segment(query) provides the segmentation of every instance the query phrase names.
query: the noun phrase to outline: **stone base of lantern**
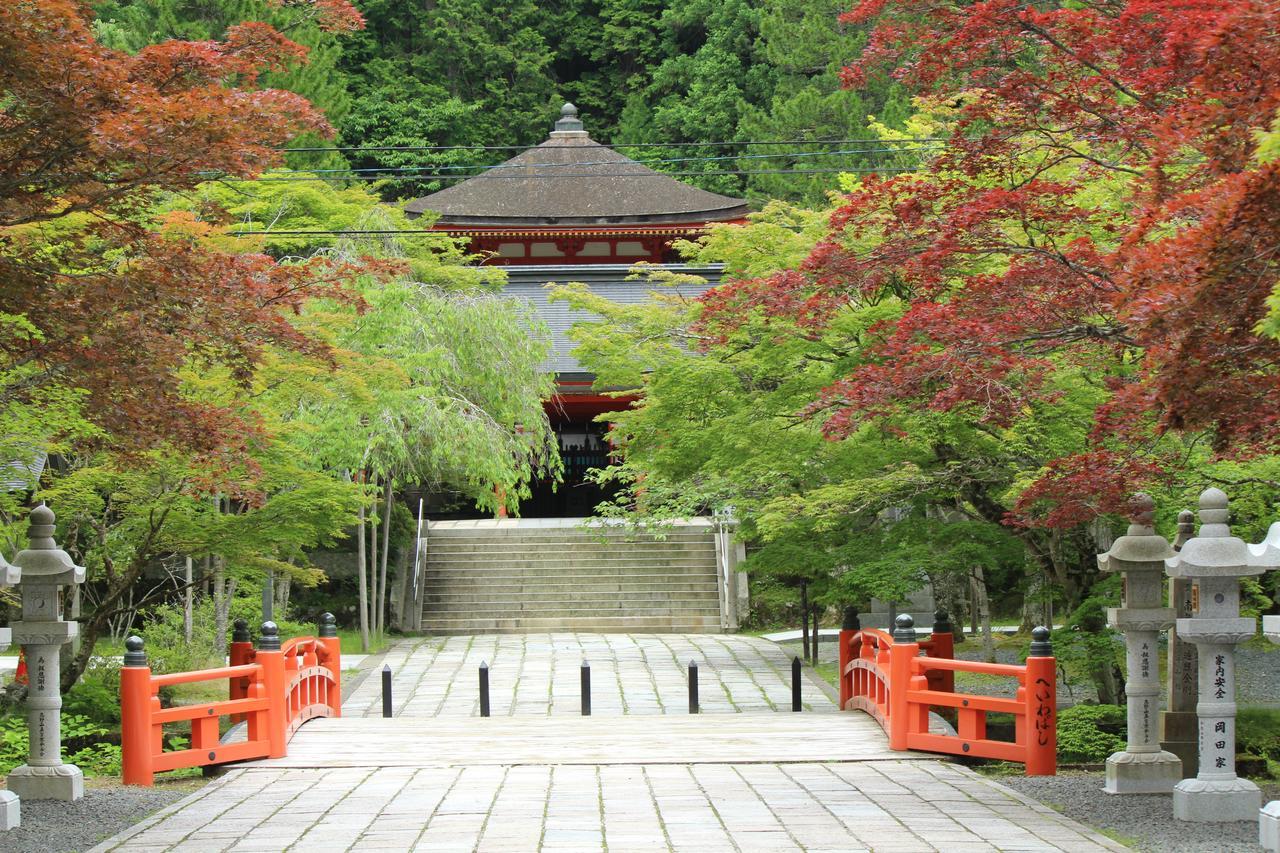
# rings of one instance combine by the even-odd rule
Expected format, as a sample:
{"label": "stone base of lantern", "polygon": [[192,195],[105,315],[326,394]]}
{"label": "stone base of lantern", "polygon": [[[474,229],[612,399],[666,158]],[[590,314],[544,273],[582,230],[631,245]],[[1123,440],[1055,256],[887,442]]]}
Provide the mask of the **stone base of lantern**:
{"label": "stone base of lantern", "polygon": [[20,824],[20,803],[18,795],[6,790],[0,790],[0,832],[18,828]]}
{"label": "stone base of lantern", "polygon": [[1194,779],[1184,779],[1174,788],[1172,800],[1174,817],[1179,820],[1194,822],[1252,821],[1257,819],[1262,803],[1261,790],[1253,783],[1241,777],[1229,780],[1217,781]]}
{"label": "stone base of lantern", "polygon": [[84,795],[84,779],[82,771],[74,765],[63,764],[55,767],[35,767],[24,765],[14,768],[8,775],[6,783],[8,790],[25,800],[54,800],[72,802],[81,799]]}
{"label": "stone base of lantern", "polygon": [[1258,842],[1267,853],[1280,853],[1280,799],[1275,799],[1258,810]]}
{"label": "stone base of lantern", "polygon": [[1163,751],[1147,753],[1119,752],[1112,755],[1106,760],[1104,791],[1111,794],[1161,794],[1171,792],[1183,777],[1182,762],[1176,755]]}
{"label": "stone base of lantern", "polygon": [[1280,853],[1280,799],[1269,803],[1260,810],[1259,843],[1268,853]]}

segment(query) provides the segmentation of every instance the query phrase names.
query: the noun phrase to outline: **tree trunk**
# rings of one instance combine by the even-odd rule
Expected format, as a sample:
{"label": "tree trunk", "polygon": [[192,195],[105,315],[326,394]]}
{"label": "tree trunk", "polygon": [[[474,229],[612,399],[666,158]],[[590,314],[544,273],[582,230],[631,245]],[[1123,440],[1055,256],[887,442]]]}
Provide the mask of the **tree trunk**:
{"label": "tree trunk", "polygon": [[408,600],[409,590],[408,549],[401,548],[398,554],[396,565],[399,591],[398,599],[393,610],[393,626],[399,630],[404,630],[406,622],[406,613],[410,604]]}
{"label": "tree trunk", "polygon": [[807,583],[801,583],[800,588],[802,624],[802,641],[803,645],[802,649],[804,659],[809,661],[811,648],[810,644],[809,623],[809,609]]}
{"label": "tree trunk", "polygon": [[357,540],[358,605],[358,618],[361,635],[362,651],[368,655],[370,649],[369,614],[369,606],[366,569],[367,565],[366,546],[366,512],[362,502],[358,511]]}
{"label": "tree trunk", "polygon": [[185,559],[185,572],[184,576],[186,584],[184,592],[184,639],[189,645],[192,641],[194,592],[193,583],[193,560],[188,555]]}
{"label": "tree trunk", "polygon": [[812,653],[811,664],[815,666],[819,663],[820,626],[820,619],[822,608],[816,606],[813,610],[813,626]]}
{"label": "tree trunk", "polygon": [[983,653],[984,660],[989,663],[995,663],[995,652],[988,594],[984,569],[980,564],[975,566],[973,570],[972,581],[976,619],[981,624]]}
{"label": "tree trunk", "polygon": [[385,633],[387,626],[387,576],[391,514],[394,498],[392,477],[388,475],[384,489],[381,556],[379,569],[377,602],[378,612],[377,622],[380,633]]}
{"label": "tree trunk", "polygon": [[221,650],[227,646],[228,627],[230,610],[237,582],[236,577],[226,578],[225,561],[221,556],[215,556],[213,577],[214,597],[215,634],[214,647]]}
{"label": "tree trunk", "polygon": [[372,636],[379,636],[382,628],[378,600],[377,568],[378,564],[378,511],[379,503],[376,496],[369,517],[369,566],[368,570],[369,586],[370,631]]}

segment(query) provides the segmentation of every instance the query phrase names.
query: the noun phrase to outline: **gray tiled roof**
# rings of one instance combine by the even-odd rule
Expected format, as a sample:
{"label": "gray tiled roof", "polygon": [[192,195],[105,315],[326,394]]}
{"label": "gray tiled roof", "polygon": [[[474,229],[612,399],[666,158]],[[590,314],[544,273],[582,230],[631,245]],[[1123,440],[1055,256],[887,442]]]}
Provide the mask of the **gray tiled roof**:
{"label": "gray tiled roof", "polygon": [[38,483],[47,462],[47,455],[41,451],[35,451],[30,458],[19,460],[13,460],[0,464],[0,489],[6,492],[27,491],[34,489]]}
{"label": "gray tiled roof", "polygon": [[547,141],[480,175],[406,204],[404,209],[411,215],[430,210],[442,214],[438,224],[451,225],[546,227],[568,225],[622,225],[724,221],[744,217],[749,209],[746,201],[705,191],[656,172],[598,143],[581,130],[555,130]]}
{"label": "gray tiled roof", "polygon": [[597,315],[584,311],[573,311],[564,301],[548,302],[545,284],[553,281],[560,284],[579,282],[585,284],[595,293],[621,304],[640,304],[650,301],[652,292],[677,293],[687,297],[695,297],[719,283],[723,270],[723,265],[694,266],[681,264],[665,265],[650,265],[651,269],[670,270],[703,277],[709,282],[704,285],[655,286],[644,281],[627,281],[632,269],[629,265],[552,265],[504,266],[508,277],[504,293],[529,303],[550,329],[553,348],[552,358],[543,365],[546,370],[560,374],[580,373],[584,369],[570,353],[577,344],[568,337],[569,327],[576,322],[598,319]]}

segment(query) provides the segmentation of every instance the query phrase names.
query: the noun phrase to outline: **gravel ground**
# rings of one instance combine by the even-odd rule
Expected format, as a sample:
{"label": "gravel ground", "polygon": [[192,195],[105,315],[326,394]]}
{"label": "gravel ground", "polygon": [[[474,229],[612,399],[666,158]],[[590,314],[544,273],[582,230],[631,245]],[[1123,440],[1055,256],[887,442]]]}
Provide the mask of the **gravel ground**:
{"label": "gravel ground", "polygon": [[[1104,773],[1068,771],[1053,777],[998,776],[1000,783],[1042,802],[1070,817],[1104,832],[1113,838],[1138,850],[1156,853],[1255,853],[1262,850],[1258,843],[1258,821],[1189,824],[1172,819],[1171,797],[1163,795],[1138,795],[1116,796],[1103,793]],[[1280,783],[1262,783],[1263,801],[1280,798]]]}
{"label": "gravel ground", "polygon": [[21,827],[0,834],[0,849],[6,853],[77,853],[88,850],[103,840],[133,825],[158,810],[186,796],[206,783],[201,777],[158,782],[154,788],[127,787],[112,779],[97,778],[86,780],[85,797],[74,803],[55,801],[21,801]]}

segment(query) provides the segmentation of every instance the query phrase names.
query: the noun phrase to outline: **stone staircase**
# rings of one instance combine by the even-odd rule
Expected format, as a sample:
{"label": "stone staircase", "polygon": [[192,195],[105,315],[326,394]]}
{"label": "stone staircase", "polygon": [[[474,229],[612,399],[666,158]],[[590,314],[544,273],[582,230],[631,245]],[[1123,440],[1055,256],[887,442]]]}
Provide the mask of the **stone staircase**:
{"label": "stone staircase", "polygon": [[553,631],[715,633],[722,631],[716,552],[712,525],[697,520],[667,528],[662,536],[630,533],[607,526],[582,527],[582,519],[506,519],[431,523],[427,529],[425,566],[423,574],[421,631],[434,634],[504,633]]}

